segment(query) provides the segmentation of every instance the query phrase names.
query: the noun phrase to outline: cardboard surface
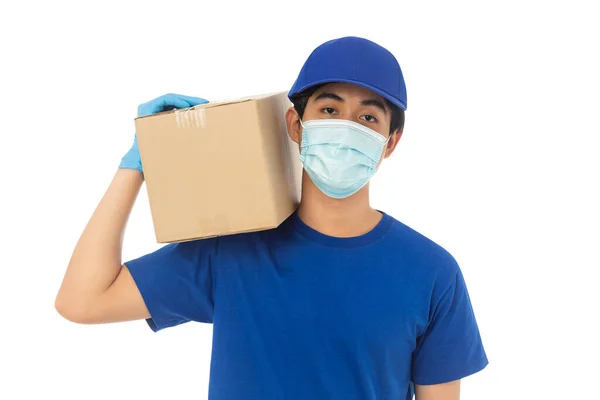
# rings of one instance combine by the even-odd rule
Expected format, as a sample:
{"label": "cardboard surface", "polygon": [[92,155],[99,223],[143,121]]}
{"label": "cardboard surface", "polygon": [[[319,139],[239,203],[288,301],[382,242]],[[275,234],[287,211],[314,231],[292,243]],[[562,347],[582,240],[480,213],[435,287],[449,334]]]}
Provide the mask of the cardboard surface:
{"label": "cardboard surface", "polygon": [[174,110],[137,118],[135,124],[156,237],[159,243],[177,242],[275,228],[297,209],[300,199],[302,165],[299,160],[297,144],[288,137],[284,114],[291,105],[284,92],[211,103],[184,109]]}

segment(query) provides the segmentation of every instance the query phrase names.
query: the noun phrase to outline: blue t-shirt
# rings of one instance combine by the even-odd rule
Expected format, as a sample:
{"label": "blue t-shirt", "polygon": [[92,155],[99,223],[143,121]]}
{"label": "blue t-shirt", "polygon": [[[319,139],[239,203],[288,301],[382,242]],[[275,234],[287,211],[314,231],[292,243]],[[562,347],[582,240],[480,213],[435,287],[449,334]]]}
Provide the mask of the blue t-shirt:
{"label": "blue t-shirt", "polygon": [[308,226],[295,213],[276,229],[166,245],[152,253],[126,263],[142,295],[151,317],[147,322],[154,331],[192,321],[214,324],[208,398],[213,400],[324,399],[333,400],[412,399],[415,384],[426,385],[457,380],[483,369],[488,363],[461,270],[452,255],[432,241],[385,213],[377,226],[365,235],[351,238],[337,238],[324,235]]}

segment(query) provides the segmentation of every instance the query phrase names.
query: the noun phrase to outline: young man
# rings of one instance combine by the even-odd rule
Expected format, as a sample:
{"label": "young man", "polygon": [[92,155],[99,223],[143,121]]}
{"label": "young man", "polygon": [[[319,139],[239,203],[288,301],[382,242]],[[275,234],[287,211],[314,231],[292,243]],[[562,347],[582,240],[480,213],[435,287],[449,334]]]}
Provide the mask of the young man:
{"label": "young man", "polygon": [[[411,399],[416,391],[417,400],[459,400],[460,379],[484,368],[488,363],[461,271],[454,258],[442,247],[390,216],[369,207],[369,181],[384,158],[391,156],[402,134],[406,96],[403,74],[394,56],[384,48],[363,38],[345,37],[322,44],[309,56],[289,94],[295,105],[286,112],[289,136],[297,143],[304,168],[302,203],[297,211],[277,229],[167,245],[154,252],[121,265],[121,244],[126,221],[144,178],[136,140],[76,245],[56,301],[56,308],[64,318],[80,323],[100,323],[145,319],[154,332],[190,321],[214,323],[209,398],[217,400],[262,399]],[[140,106],[139,115],[204,103],[204,99],[169,94]]]}

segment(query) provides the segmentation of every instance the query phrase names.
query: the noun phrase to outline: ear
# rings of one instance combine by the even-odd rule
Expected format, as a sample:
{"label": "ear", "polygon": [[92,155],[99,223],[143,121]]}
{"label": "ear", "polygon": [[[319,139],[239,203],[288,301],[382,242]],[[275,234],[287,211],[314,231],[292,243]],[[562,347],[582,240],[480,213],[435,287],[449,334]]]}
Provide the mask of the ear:
{"label": "ear", "polygon": [[292,105],[287,111],[285,116],[286,118],[286,122],[288,133],[291,139],[296,143],[300,145],[301,141],[301,137],[302,129],[299,116],[295,108]]}
{"label": "ear", "polygon": [[403,132],[403,131],[398,129],[392,133],[392,137],[389,140],[386,147],[385,151],[384,158],[388,158],[394,151],[400,139]]}

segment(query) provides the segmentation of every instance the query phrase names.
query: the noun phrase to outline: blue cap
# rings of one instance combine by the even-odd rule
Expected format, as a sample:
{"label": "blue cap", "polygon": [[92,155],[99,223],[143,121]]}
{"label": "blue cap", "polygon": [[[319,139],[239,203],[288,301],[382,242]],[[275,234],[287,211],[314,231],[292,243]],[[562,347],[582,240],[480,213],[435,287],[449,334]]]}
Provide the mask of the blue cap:
{"label": "blue cap", "polygon": [[383,47],[367,39],[356,37],[344,37],[325,42],[314,50],[307,59],[287,96],[291,99],[295,95],[314,85],[335,82],[351,83],[370,89],[404,110],[406,110],[407,102],[406,88],[403,75],[399,64],[393,54]]}

